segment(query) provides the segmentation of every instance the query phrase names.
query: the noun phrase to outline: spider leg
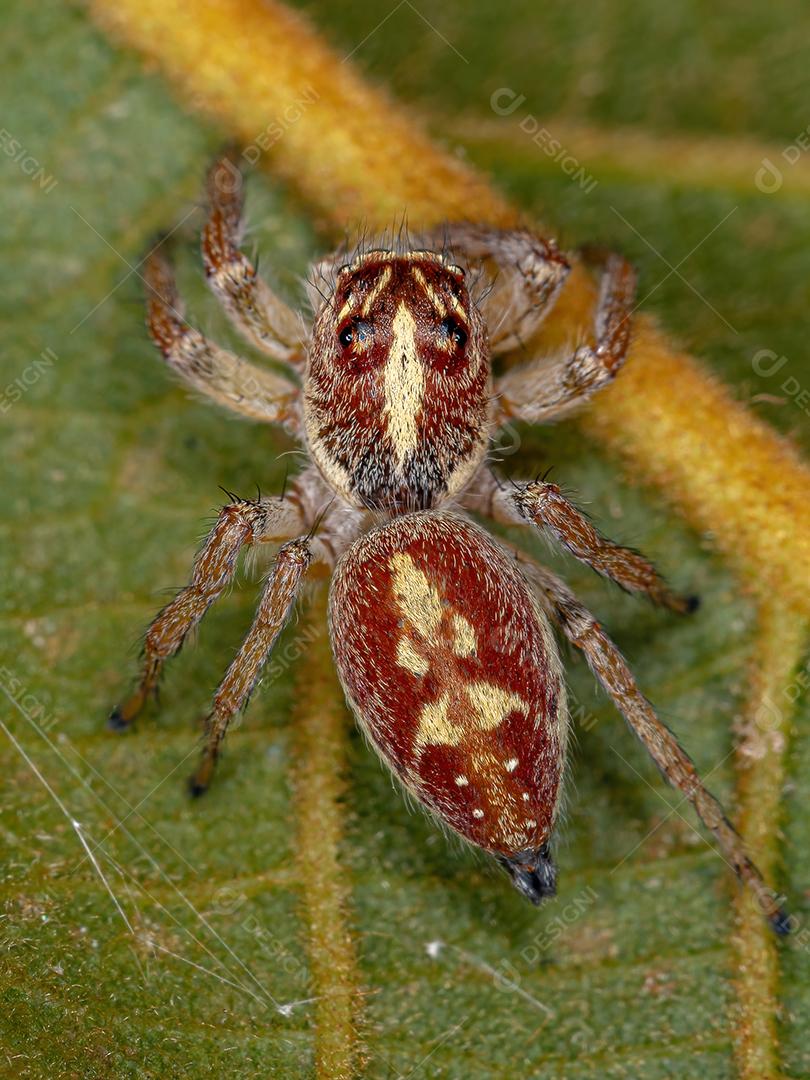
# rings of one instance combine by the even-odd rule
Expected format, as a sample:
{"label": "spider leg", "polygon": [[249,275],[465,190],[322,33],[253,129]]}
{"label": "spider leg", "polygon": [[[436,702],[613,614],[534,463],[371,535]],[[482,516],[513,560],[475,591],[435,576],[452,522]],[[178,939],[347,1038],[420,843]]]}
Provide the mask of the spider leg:
{"label": "spider leg", "polygon": [[233,717],[244,707],[266,661],[291,611],[313,557],[313,540],[308,536],[301,536],[284,544],[279,551],[274,564],[267,577],[254,621],[214,696],[213,708],[206,721],[206,741],[200,764],[190,783],[191,792],[196,796],[202,794],[209,786],[225,734]]}
{"label": "spider leg", "polygon": [[553,358],[542,358],[508,371],[496,383],[496,392],[499,396],[503,415],[534,423],[558,419],[587,400],[613,380],[625,361],[630,339],[632,306],[635,294],[636,276],[631,266],[621,256],[610,254],[606,258],[595,315],[595,345],[584,345],[567,354]]}
{"label": "spider leg", "polygon": [[233,579],[239,554],[245,545],[287,538],[301,529],[303,525],[300,512],[292,503],[279,500],[237,500],[222,508],[194,563],[190,582],[155,617],[145,635],[141,676],[137,688],[124,704],[115,708],[109,717],[109,726],[116,730],[126,730],[141,711],[149,696],[154,694],[165,662],[179,651],[187,635],[201,620],[208,609],[220,596]]}
{"label": "spider leg", "polygon": [[[200,796],[210,784],[223,740],[233,717],[244,708],[281,631],[286,623],[310,567],[331,572],[345,549],[357,536],[365,519],[364,513],[341,506],[332,509],[331,503],[320,513],[312,513],[313,503],[311,499],[308,517],[312,524],[308,533],[289,540],[279,550],[273,566],[267,576],[254,620],[242,644],[215,693],[212,710],[206,719],[206,742],[199,766],[190,783],[191,794]],[[307,485],[299,484],[301,497],[318,486],[313,479]]]}
{"label": "spider leg", "polygon": [[210,169],[207,183],[210,207],[208,219],[202,234],[202,255],[206,276],[210,287],[223,306],[236,329],[256,348],[275,359],[299,368],[304,360],[303,345],[307,335],[303,318],[284,303],[258,274],[255,268],[239,248],[242,230],[243,182],[241,172],[229,157],[221,157]]}
{"label": "spider leg", "polygon": [[499,230],[476,225],[451,223],[424,241],[439,251],[443,244],[453,255],[484,268],[490,288],[478,302],[488,327],[489,345],[493,354],[505,352],[518,347],[535,332],[553,307],[570,269],[569,263],[553,242],[525,229]]}
{"label": "spider leg", "polygon": [[775,931],[781,935],[789,932],[789,916],[746,853],[743,841],[726,816],[721,804],[705,787],[694,764],[675,736],[657,716],[652,706],[639,689],[624,657],[594,618],[562,581],[550,572],[527,558],[519,557],[519,562],[530,581],[535,585],[540,600],[550,617],[557,623],[568,640],[582,651],[592,671],[671,786],[684,794],[696,811],[700,819],[716,838],[722,855],[744,885],[751,889],[763,913]]}
{"label": "spider leg", "polygon": [[[304,471],[281,499],[235,500],[223,507],[194,561],[190,582],[154,618],[145,635],[141,674],[137,688],[125,702],[113,710],[108,725],[115,730],[124,730],[130,726],[156,689],[165,662],[179,651],[189,632],[197,626],[207,611],[234,579],[238,557],[243,547],[283,542],[309,528],[317,520],[329,492],[312,468]],[[333,566],[344,545],[349,542],[357,530],[357,514],[345,511],[340,515],[327,516],[327,525],[318,541]]]}
{"label": "spider leg", "polygon": [[699,602],[696,596],[680,596],[673,593],[651,563],[641,555],[631,549],[618,545],[601,535],[582,512],[563,495],[557,485],[543,481],[517,485],[510,490],[500,487],[492,474],[482,474],[482,487],[464,498],[464,505],[502,523],[529,523],[548,533],[575,557],[628,591],[644,593],[653,601],[681,614],[695,610]]}
{"label": "spider leg", "polygon": [[297,406],[298,390],[292,382],[280,375],[255,366],[212,343],[185,321],[171,265],[165,254],[158,249],[149,256],[144,266],[144,279],[147,285],[147,325],[153,339],[170,367],[190,386],[221,405],[243,416],[267,422],[283,423],[291,432],[298,432]]}

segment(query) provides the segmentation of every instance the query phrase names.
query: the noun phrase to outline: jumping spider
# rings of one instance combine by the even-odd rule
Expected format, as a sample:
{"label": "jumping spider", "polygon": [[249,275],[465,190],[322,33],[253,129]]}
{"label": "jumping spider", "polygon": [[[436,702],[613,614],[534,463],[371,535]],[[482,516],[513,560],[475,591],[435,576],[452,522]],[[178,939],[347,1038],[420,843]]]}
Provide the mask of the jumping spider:
{"label": "jumping spider", "polygon": [[[245,703],[312,567],[332,574],[328,617],[335,662],[345,693],[365,735],[400,781],[429,811],[471,843],[495,855],[522,894],[535,903],[554,893],[556,873],[549,847],[559,805],[567,737],[565,684],[551,622],[577,647],[670,784],[685,794],[777,932],[785,932],[787,920],[717,801],[705,788],[691,760],[642,694],[617,647],[563,582],[522,553],[493,538],[469,517],[471,511],[495,521],[542,529],[595,571],[680,613],[693,604],[673,594],[646,559],[602,537],[552,483],[539,481],[504,487],[485,465],[491,439],[510,418],[533,422],[556,421],[613,380],[627,354],[636,275],[623,257],[604,255],[593,339],[570,354],[536,359],[493,380],[490,358],[528,340],[554,304],[571,266],[554,244],[530,232],[450,224],[438,234],[388,248],[361,247],[346,262],[333,255],[312,272],[313,327],[274,294],[239,249],[242,209],[241,176],[224,158],[208,174],[209,210],[201,251],[208,283],[247,341],[286,367],[286,376],[246,362],[205,339],[183,319],[170,265],[160,251],[147,259],[148,327],[170,367],[191,387],[245,417],[283,425],[301,439],[312,461],[281,498],[235,499],[224,507],[195,562],[190,583],[158,614],[146,632],[142,672],[137,690],[109,719],[114,728],[128,727],[156,688],[163,665],[232,580],[240,550],[247,545],[280,545],[263,589],[255,620],[215,694],[202,761],[191,783],[197,795],[208,787],[228,724]],[[470,295],[472,277],[488,286]]]}

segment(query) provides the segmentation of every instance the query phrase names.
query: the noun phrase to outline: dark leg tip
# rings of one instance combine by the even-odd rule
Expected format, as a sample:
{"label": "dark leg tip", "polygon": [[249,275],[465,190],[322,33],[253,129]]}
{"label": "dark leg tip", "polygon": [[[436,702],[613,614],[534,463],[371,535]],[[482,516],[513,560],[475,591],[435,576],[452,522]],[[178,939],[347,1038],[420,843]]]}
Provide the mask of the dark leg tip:
{"label": "dark leg tip", "polygon": [[129,730],[132,725],[130,720],[125,719],[121,711],[120,707],[116,706],[109,715],[106,726],[108,730],[118,732]]}
{"label": "dark leg tip", "polygon": [[516,889],[533,904],[538,905],[544,900],[556,894],[556,884],[557,870],[550,854],[548,843],[533,851],[522,852],[511,857],[503,856],[499,857],[499,861],[509,874]]}
{"label": "dark leg tip", "polygon": [[701,598],[697,595],[690,595],[685,598],[685,614],[691,614],[698,610],[701,605]]}
{"label": "dark leg tip", "polygon": [[792,930],[792,918],[785,908],[779,908],[769,919],[770,924],[775,933],[780,936],[786,936],[790,934]]}
{"label": "dark leg tip", "polygon": [[188,790],[191,797],[196,799],[205,794],[208,790],[209,784],[200,780],[195,774],[188,780]]}

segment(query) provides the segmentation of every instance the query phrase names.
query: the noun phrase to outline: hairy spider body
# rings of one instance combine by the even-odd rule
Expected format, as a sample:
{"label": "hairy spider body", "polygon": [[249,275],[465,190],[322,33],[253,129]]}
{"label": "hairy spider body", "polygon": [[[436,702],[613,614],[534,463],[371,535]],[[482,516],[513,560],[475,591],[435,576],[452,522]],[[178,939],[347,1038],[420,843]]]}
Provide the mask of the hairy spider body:
{"label": "hairy spider body", "polygon": [[246,702],[311,570],[332,574],[329,621],[336,666],[350,704],[371,744],[407,789],[448,828],[497,857],[521,892],[535,903],[555,890],[556,876],[550,846],[559,809],[567,730],[564,681],[551,623],[577,648],[668,781],[689,800],[778,933],[787,930],[787,917],[744,850],[741,840],[672,733],[660,722],[613,642],[562,581],[518,549],[490,537],[470,516],[540,529],[600,574],[677,612],[693,610],[694,601],[674,595],[647,559],[602,537],[554,484],[538,481],[503,487],[485,464],[489,441],[508,420],[549,421],[565,415],[614,379],[627,354],[636,275],[622,257],[605,255],[591,342],[556,356],[537,357],[494,380],[491,358],[531,339],[560,292],[570,265],[554,244],[525,229],[503,232],[472,225],[448,225],[441,234],[329,258],[314,269],[312,329],[264,283],[240,249],[241,176],[225,158],[209,174],[210,213],[203,234],[203,261],[210,286],[243,336],[283,367],[284,374],[248,362],[205,339],[184,319],[170,264],[159,250],[146,260],[149,331],[170,367],[190,386],[242,416],[280,424],[303,442],[312,460],[279,499],[234,500],[224,507],[196,559],[189,584],[157,614],[146,633],[141,677],[133,694],[109,717],[113,728],[127,728],[156,689],[163,666],[232,581],[241,549],[266,545],[277,550],[251,628],[214,695],[201,762],[191,784],[197,795],[209,785],[228,725]]}

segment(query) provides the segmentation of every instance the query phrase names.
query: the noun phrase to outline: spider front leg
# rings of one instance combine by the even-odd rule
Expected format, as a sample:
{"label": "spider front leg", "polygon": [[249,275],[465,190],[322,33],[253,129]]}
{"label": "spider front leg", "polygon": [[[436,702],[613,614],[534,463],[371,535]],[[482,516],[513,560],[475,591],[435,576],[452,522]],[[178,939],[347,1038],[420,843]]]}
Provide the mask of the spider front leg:
{"label": "spider front leg", "polygon": [[525,229],[499,230],[476,225],[451,223],[445,226],[442,232],[433,236],[432,241],[440,249],[443,244],[453,255],[481,268],[489,280],[489,287],[478,303],[487,324],[490,350],[494,354],[503,353],[519,347],[534,334],[553,307],[570,269],[569,262],[553,242]]}
{"label": "spider front leg", "polygon": [[596,309],[594,331],[595,345],[582,345],[572,353],[551,359],[546,358],[512,369],[496,382],[496,392],[499,396],[503,416],[535,423],[558,419],[586,401],[613,380],[625,361],[630,339],[632,305],[635,297],[636,276],[632,267],[620,255],[607,255]]}
{"label": "spider front leg", "polygon": [[275,373],[253,365],[209,341],[185,320],[171,265],[165,254],[158,248],[146,259],[143,276],[147,286],[147,326],[154,341],[170,367],[190,386],[219,404],[243,416],[267,422],[283,423],[292,433],[298,430],[298,389],[291,381]]}
{"label": "spider front leg", "polygon": [[220,301],[234,325],[251,344],[275,359],[299,367],[304,361],[303,345],[307,335],[302,317],[289,307],[273,292],[239,248],[242,230],[243,194],[242,174],[229,157],[222,157],[212,167],[208,174],[209,216],[202,235],[202,254],[207,280],[214,294]]}
{"label": "spider front leg", "polygon": [[669,783],[689,800],[703,823],[715,836],[722,854],[742,883],[752,890],[763,913],[777,934],[787,934],[790,928],[790,917],[767,885],[758,869],[746,854],[743,841],[726,816],[721,804],[705,787],[694,764],[675,736],[657,716],[652,706],[639,689],[624,657],[591,614],[556,576],[527,558],[519,556],[518,560],[527,577],[535,586],[546,610],[572,644],[582,651],[591,669]]}
{"label": "spider front leg", "polygon": [[154,695],[165,662],[178,652],[188,634],[200,621],[213,602],[218,599],[233,579],[239,554],[246,545],[288,538],[306,527],[301,512],[291,501],[273,500],[238,500],[223,507],[194,564],[190,583],[167,605],[160,611],[150,625],[145,636],[141,676],[136,690],[124,703],[112,710],[108,725],[115,730],[123,730],[129,727],[142,710],[150,695]]}
{"label": "spider front leg", "polygon": [[557,485],[541,481],[516,486],[510,491],[500,486],[492,474],[483,474],[482,479],[483,487],[465,498],[464,505],[504,523],[529,523],[551,534],[566,550],[600,574],[614,581],[627,591],[644,593],[653,601],[681,614],[690,613],[697,608],[699,602],[696,596],[680,596],[673,593],[651,563],[633,550],[616,544],[602,536],[584,515],[562,493]]}

